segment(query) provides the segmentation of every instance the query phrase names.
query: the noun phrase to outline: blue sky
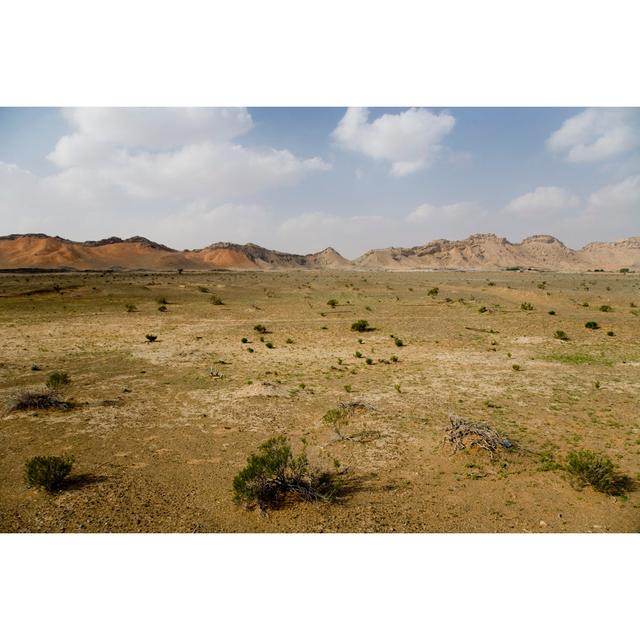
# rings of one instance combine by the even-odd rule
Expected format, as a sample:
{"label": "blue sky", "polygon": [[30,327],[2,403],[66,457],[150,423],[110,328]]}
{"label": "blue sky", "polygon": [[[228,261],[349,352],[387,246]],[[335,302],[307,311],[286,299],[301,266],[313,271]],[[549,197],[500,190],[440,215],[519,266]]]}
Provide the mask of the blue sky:
{"label": "blue sky", "polygon": [[475,232],[492,232],[515,241],[536,233],[550,233],[576,249],[589,241],[614,239],[640,234],[640,109],[521,108],[426,108],[411,108],[91,109],[0,108],[0,234],[42,232],[80,240],[112,236],[143,235],[177,248],[198,248],[217,241],[254,242],[271,248],[306,253],[332,246],[350,258],[374,247],[419,245],[440,237],[461,238]]}

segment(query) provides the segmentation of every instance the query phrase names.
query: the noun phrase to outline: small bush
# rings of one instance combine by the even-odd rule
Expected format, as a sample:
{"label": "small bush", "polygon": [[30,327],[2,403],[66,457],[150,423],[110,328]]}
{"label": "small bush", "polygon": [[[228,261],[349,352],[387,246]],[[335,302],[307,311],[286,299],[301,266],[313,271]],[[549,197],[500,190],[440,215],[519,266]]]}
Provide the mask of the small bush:
{"label": "small bush", "polygon": [[373,362],[372,358],[366,358],[365,362],[366,362],[367,365],[372,365],[373,363]]}
{"label": "small bush", "polygon": [[244,337],[242,338],[241,339],[241,343],[244,344],[248,343],[249,342],[248,338]]}
{"label": "small bush", "polygon": [[592,330],[596,330],[600,328],[600,327],[597,322],[593,321],[589,321],[585,323],[585,328],[587,328]]}
{"label": "small bush", "polygon": [[428,291],[428,295],[432,297],[436,297],[439,293],[439,288],[437,287],[433,287]]}
{"label": "small bush", "polygon": [[269,341],[265,343],[265,346],[269,349],[273,349],[274,347],[273,343]]}
{"label": "small bush", "polygon": [[167,298],[163,296],[158,298],[157,297],[156,302],[160,305],[165,305],[169,304]]}
{"label": "small bush", "polygon": [[18,391],[9,398],[6,404],[6,411],[49,409],[69,409],[72,407],[71,403],[62,400],[58,394],[57,390],[42,388],[42,389]]}
{"label": "small bush", "polygon": [[478,310],[479,313],[486,313],[488,310],[486,306],[481,306]]}
{"label": "small bush", "polygon": [[289,337],[285,340],[286,344],[293,344],[294,342],[294,340],[290,337]]}
{"label": "small bush", "polygon": [[362,353],[360,351],[356,351],[354,354],[355,357],[358,358],[362,358]]}
{"label": "small bush", "polygon": [[315,470],[310,467],[305,451],[298,456],[294,456],[287,438],[283,436],[277,436],[268,440],[260,445],[257,452],[248,456],[246,465],[233,479],[233,496],[236,503],[251,507],[257,505],[263,509],[281,506],[288,497],[309,501],[331,501],[337,498],[340,488],[334,473]]}
{"label": "small bush", "polygon": [[202,292],[203,293],[208,293],[209,291],[209,289],[205,286],[198,286],[198,291]]}
{"label": "small bush", "polygon": [[521,371],[521,366],[517,364],[513,364],[512,367],[513,370],[516,371]]}
{"label": "small bush", "polygon": [[547,313],[550,315],[556,315],[556,312],[553,310],[551,310]]}
{"label": "small bush", "polygon": [[162,312],[166,312],[168,310],[166,306],[164,305],[162,305],[158,307],[158,311]]}
{"label": "small bush", "polygon": [[404,345],[404,344],[401,338],[395,337],[394,342],[397,347],[403,347]]}
{"label": "small bush", "polygon": [[222,298],[215,294],[213,294],[210,298],[210,303],[214,305],[224,305]]}
{"label": "small bush", "polygon": [[328,410],[324,415],[322,419],[325,424],[332,426],[345,426],[349,420],[349,412],[346,408],[342,407],[336,407]]}
{"label": "small bush", "polygon": [[623,495],[630,479],[617,473],[613,462],[605,455],[586,450],[570,452],[567,457],[566,470],[575,477],[584,485],[591,485],[595,490],[612,495]]}
{"label": "small bush", "polygon": [[146,334],[145,336],[146,340],[150,343],[154,342],[157,340],[157,336],[152,334]]}
{"label": "small bush", "polygon": [[570,339],[569,338],[565,331],[561,330],[556,330],[554,334],[554,338],[564,341],[568,341]]}
{"label": "small bush", "polygon": [[331,308],[335,308],[338,304],[338,301],[334,299],[331,299],[327,301],[327,305],[331,307]]}
{"label": "small bush", "polygon": [[608,331],[607,334],[607,336],[611,337],[615,336],[615,333],[612,331]]}
{"label": "small bush", "polygon": [[394,355],[393,354],[390,358],[390,361],[394,363],[397,363],[398,361],[398,357]]}
{"label": "small bush", "polygon": [[351,326],[351,330],[359,332],[365,332],[373,330],[369,325],[368,320],[361,319],[354,322]]}
{"label": "small bush", "polygon": [[613,311],[612,307],[609,305],[601,305],[598,309],[602,312],[609,312]]}
{"label": "small bush", "polygon": [[37,456],[28,460],[25,464],[25,479],[29,487],[39,487],[44,489],[49,492],[53,491],[61,486],[64,480],[71,471],[73,463],[72,458],[53,456]]}
{"label": "small bush", "polygon": [[67,372],[63,371],[54,371],[49,374],[46,383],[47,387],[52,390],[56,390],[61,388],[66,385],[70,384],[71,379]]}
{"label": "small bush", "polygon": [[254,326],[254,330],[258,333],[264,334],[268,333],[268,330],[266,326],[262,324],[258,324]]}
{"label": "small bush", "polygon": [[137,309],[136,305],[132,304],[127,304],[126,303],[125,308],[128,313],[136,312],[137,310]]}
{"label": "small bush", "polygon": [[352,386],[348,384],[346,384],[345,383],[344,388],[347,393],[350,393],[352,390]]}
{"label": "small bush", "polygon": [[520,306],[521,310],[526,311],[532,311],[534,308],[532,304],[528,302],[523,302]]}

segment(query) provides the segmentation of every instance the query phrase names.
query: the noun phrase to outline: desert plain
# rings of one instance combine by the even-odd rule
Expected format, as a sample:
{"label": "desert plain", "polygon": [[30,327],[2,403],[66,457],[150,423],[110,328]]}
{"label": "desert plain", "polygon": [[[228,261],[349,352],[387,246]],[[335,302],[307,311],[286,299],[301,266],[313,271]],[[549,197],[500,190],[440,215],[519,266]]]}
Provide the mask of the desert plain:
{"label": "desert plain", "polygon": [[[435,271],[393,272],[286,270],[274,272],[222,271],[18,273],[0,273],[0,392],[7,403],[0,422],[0,530],[6,532],[640,532],[640,320],[640,276],[635,273],[560,273],[533,271]],[[249,509],[232,501],[232,480],[261,442],[275,435],[286,435],[296,453],[305,448],[310,461],[319,467],[340,469],[349,487],[337,503],[293,501],[277,509]],[[610,495],[577,484],[563,466],[568,454],[581,449],[606,454],[633,483],[623,495]],[[450,415],[487,423],[514,445],[493,455],[473,446],[454,452],[444,439]],[[61,490],[50,493],[26,486],[24,462],[34,455],[72,455],[74,468]],[[71,379],[62,392],[70,409],[8,410],[12,393],[42,386],[51,371],[66,371]],[[339,429],[322,417],[341,403],[354,408]],[[373,331],[351,331],[352,322],[366,319]],[[262,323],[269,333],[259,334],[253,327]],[[588,321],[597,321],[598,329],[585,328]],[[553,336],[565,331],[568,341]]]}

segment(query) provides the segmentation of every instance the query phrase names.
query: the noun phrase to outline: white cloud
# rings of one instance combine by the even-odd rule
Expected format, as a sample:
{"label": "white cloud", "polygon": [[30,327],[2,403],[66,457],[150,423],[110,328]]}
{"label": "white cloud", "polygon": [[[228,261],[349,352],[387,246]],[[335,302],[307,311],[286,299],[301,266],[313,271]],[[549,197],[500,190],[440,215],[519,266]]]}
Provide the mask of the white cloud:
{"label": "white cloud", "polygon": [[454,117],[446,113],[436,114],[424,108],[412,108],[398,114],[385,114],[372,122],[368,122],[368,109],[358,107],[348,109],[332,134],[333,140],[346,149],[358,152],[375,159],[382,159],[391,162],[391,174],[395,176],[404,176],[429,166],[435,159],[441,150],[441,141],[453,129],[455,122]]}
{"label": "white cloud", "polygon": [[471,202],[461,202],[445,205],[436,205],[425,203],[420,205],[407,216],[407,221],[414,223],[423,222],[451,222],[467,218],[477,221],[487,214],[486,210],[478,204]]}
{"label": "white cloud", "polygon": [[538,187],[533,191],[520,196],[512,200],[505,206],[504,212],[525,218],[530,217],[546,217],[569,212],[579,206],[580,200],[576,195],[565,189],[553,186],[547,187]]}
{"label": "white cloud", "polygon": [[[236,143],[235,139],[252,128],[251,115],[244,109],[101,109],[66,109],[65,116],[74,129],[69,135],[62,137],[48,157],[58,166],[58,171],[42,178],[13,165],[0,162],[0,220],[7,233],[37,231],[93,238],[100,234],[149,233],[166,216],[188,211],[195,203],[210,212],[232,200],[243,200],[258,192],[295,184],[307,174],[329,170],[332,166],[319,158],[299,158],[286,149],[256,148]],[[87,232],[90,220],[96,227]]]}
{"label": "white cloud", "polygon": [[563,154],[571,162],[597,162],[611,159],[640,146],[640,109],[628,108],[589,108],[566,120],[559,130],[555,131],[547,140],[547,148],[554,152]]}

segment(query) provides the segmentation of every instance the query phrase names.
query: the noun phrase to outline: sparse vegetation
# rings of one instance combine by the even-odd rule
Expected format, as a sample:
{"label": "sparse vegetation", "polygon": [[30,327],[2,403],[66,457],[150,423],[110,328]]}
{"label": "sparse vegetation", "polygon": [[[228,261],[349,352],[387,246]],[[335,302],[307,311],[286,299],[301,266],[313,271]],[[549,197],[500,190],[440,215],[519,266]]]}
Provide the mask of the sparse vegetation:
{"label": "sparse vegetation", "polygon": [[612,461],[605,454],[599,454],[589,450],[572,451],[567,455],[566,470],[580,482],[583,486],[590,485],[597,491],[611,495],[623,495],[629,486],[629,479],[625,476],[618,473]]}
{"label": "sparse vegetation", "polygon": [[127,304],[126,303],[125,308],[128,313],[132,313],[137,311],[137,308],[135,304]]}
{"label": "sparse vegetation", "polygon": [[609,359],[601,356],[585,353],[578,352],[574,353],[555,353],[544,356],[544,359],[551,362],[557,362],[565,364],[572,364],[581,365],[583,364],[594,365],[610,366],[614,363]]}
{"label": "sparse vegetation", "polygon": [[46,385],[49,389],[54,390],[58,390],[67,385],[70,384],[71,380],[69,374],[65,371],[52,371],[47,378]]}
{"label": "sparse vegetation", "polygon": [[338,302],[337,300],[332,298],[327,301],[327,305],[331,307],[331,308],[335,308],[338,304]]}
{"label": "sparse vegetation", "polygon": [[157,340],[157,336],[153,334],[146,334],[145,336],[146,340],[150,343],[154,342]]}
{"label": "sparse vegetation", "polygon": [[268,333],[268,330],[266,326],[262,324],[255,324],[254,329],[257,333],[264,334]]}
{"label": "sparse vegetation", "polygon": [[602,312],[612,312],[613,310],[611,306],[606,304],[600,306],[599,309]]}
{"label": "sparse vegetation", "polygon": [[369,326],[369,321],[362,319],[354,322],[351,326],[352,331],[362,332],[373,331],[374,329]]}
{"label": "sparse vegetation", "polygon": [[556,330],[554,334],[554,338],[564,341],[569,341],[569,337],[564,330]]}
{"label": "sparse vegetation", "polygon": [[395,337],[394,340],[395,345],[398,347],[403,347],[404,345],[404,344],[403,340],[398,337]]}
{"label": "sparse vegetation", "polygon": [[592,330],[596,330],[600,328],[600,327],[596,321],[589,321],[585,323],[585,328],[591,329]]}
{"label": "sparse vegetation", "polygon": [[225,305],[221,297],[215,294],[214,294],[210,296],[210,303],[217,306],[221,305]]}
{"label": "sparse vegetation", "polygon": [[6,403],[6,412],[26,410],[55,409],[61,409],[66,410],[72,407],[71,403],[63,400],[59,395],[57,390],[44,388],[40,389],[35,389],[21,390],[14,393],[10,396]]}
{"label": "sparse vegetation", "polygon": [[434,297],[438,296],[439,292],[439,287],[433,287],[428,291],[428,295],[432,297]]}
{"label": "sparse vegetation", "polygon": [[532,311],[534,308],[532,304],[528,302],[522,302],[520,306],[521,310],[526,311]]}
{"label": "sparse vegetation", "polygon": [[51,492],[61,487],[65,479],[72,470],[73,462],[73,458],[54,456],[36,456],[28,460],[25,464],[25,479],[28,486],[33,487],[42,488],[49,492]]}
{"label": "sparse vegetation", "polygon": [[233,496],[236,503],[250,507],[258,505],[261,509],[276,508],[282,506],[288,498],[310,501],[333,501],[339,496],[340,486],[335,473],[313,469],[310,465],[305,450],[297,456],[293,455],[289,442],[285,436],[277,436],[268,440],[260,445],[257,452],[248,457],[246,466],[233,479]]}

